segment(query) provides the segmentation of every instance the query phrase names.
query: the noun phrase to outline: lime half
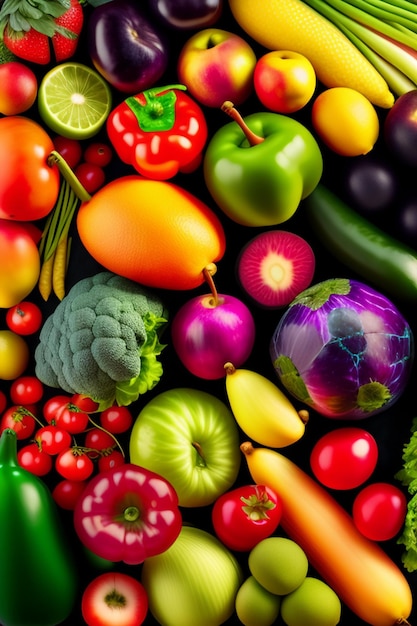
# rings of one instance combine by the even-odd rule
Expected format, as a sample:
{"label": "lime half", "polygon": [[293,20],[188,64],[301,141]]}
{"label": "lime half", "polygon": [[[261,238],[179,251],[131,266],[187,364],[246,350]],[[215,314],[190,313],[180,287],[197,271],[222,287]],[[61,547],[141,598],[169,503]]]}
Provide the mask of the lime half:
{"label": "lime half", "polygon": [[39,86],[38,93],[38,103],[39,113],[42,119],[51,130],[65,137],[73,139],[87,139],[95,135],[104,124],[111,109],[112,100],[110,88],[104,79],[93,69],[83,64],[72,62],[66,62],[55,67],[45,74]]}

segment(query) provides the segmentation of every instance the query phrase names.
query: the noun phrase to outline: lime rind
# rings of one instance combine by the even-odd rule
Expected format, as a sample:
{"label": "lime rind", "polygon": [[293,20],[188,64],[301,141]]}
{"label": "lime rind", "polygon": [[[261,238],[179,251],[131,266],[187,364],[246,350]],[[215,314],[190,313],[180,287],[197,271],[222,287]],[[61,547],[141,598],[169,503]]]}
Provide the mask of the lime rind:
{"label": "lime rind", "polygon": [[111,109],[112,100],[110,88],[102,77],[93,69],[83,64],[67,62],[55,67],[45,75],[40,85],[38,94],[39,112],[44,122],[48,125],[50,129],[66,137],[76,139],[87,139],[97,134],[105,122]]}

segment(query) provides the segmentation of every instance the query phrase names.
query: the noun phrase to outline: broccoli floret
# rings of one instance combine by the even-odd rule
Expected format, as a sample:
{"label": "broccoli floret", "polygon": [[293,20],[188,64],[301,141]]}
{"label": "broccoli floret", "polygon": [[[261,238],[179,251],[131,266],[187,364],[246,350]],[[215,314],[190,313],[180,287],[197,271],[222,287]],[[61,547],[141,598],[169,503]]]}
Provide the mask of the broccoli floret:
{"label": "broccoli floret", "polygon": [[167,321],[167,313],[160,299],[134,282],[110,272],[101,272],[91,277],[83,279],[76,283],[44,323],[35,352],[36,375],[45,384],[68,392],[85,394],[98,402],[100,410],[114,403],[128,404],[157,383],[162,373],[162,368],[156,357],[160,354],[163,348],[159,341],[159,333]]}

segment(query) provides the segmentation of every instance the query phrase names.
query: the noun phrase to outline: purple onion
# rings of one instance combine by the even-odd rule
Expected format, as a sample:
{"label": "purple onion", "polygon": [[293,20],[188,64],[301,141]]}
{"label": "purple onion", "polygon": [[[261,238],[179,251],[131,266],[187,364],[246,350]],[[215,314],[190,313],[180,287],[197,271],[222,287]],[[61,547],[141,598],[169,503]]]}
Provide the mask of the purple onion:
{"label": "purple onion", "polygon": [[408,323],[390,300],[372,288],[358,281],[346,279],[330,279],[311,286],[296,297],[280,320],[271,340],[270,353],[273,364],[280,380],[286,389],[296,398],[321,414],[330,418],[361,419],[381,412],[389,408],[401,396],[409,379],[414,357],[414,344],[412,332]]}

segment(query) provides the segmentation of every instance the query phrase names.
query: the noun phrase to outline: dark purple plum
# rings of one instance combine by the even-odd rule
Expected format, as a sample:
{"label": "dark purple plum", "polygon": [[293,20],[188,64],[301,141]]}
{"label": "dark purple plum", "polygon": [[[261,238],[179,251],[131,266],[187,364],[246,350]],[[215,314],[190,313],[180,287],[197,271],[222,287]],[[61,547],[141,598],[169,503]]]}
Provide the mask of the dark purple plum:
{"label": "dark purple plum", "polygon": [[389,111],[385,119],[383,131],[385,142],[390,152],[404,164],[413,167],[417,167],[417,88],[404,94],[397,98],[393,106]]}
{"label": "dark purple plum", "polygon": [[169,53],[168,44],[164,37],[133,0],[113,0],[94,8],[88,23],[88,51],[93,64],[97,71],[115,88],[124,93],[135,94],[151,87],[162,77],[168,65]]}
{"label": "dark purple plum", "polygon": [[149,0],[149,5],[152,12],[167,26],[171,28],[180,30],[195,29],[201,29],[209,27],[216,23],[222,12],[223,4],[223,0]]}

